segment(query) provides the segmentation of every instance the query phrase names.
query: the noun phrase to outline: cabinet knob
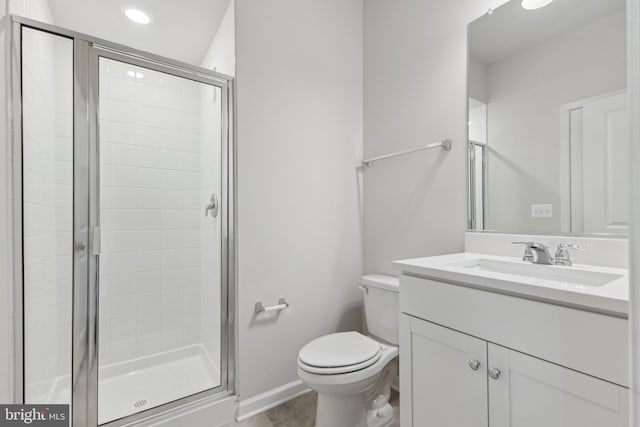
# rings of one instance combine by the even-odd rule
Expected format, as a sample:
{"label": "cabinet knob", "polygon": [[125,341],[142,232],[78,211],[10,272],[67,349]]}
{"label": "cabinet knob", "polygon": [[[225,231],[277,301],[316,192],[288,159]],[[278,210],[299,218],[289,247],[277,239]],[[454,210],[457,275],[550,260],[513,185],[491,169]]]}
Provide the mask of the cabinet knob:
{"label": "cabinet knob", "polygon": [[472,370],[477,371],[479,368],[481,364],[481,362],[477,360],[473,359],[468,361],[469,366]]}
{"label": "cabinet knob", "polygon": [[500,378],[501,372],[498,368],[490,368],[488,371],[489,376],[493,379],[496,380]]}

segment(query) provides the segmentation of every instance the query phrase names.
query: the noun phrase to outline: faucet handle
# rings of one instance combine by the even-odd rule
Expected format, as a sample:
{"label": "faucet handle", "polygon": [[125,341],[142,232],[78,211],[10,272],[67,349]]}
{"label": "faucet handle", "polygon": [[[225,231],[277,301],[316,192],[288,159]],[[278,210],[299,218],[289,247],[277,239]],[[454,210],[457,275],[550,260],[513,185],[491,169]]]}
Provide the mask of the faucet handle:
{"label": "faucet handle", "polygon": [[533,252],[532,251],[532,247],[534,244],[533,242],[515,241],[517,242],[512,242],[512,244],[518,244],[525,245],[525,250],[522,259],[525,262],[533,262],[534,260]]}
{"label": "faucet handle", "polygon": [[587,248],[583,245],[579,244],[559,243],[557,247],[556,253],[555,255],[554,264],[564,266],[570,266],[573,264],[570,257],[569,249],[584,250]]}
{"label": "faucet handle", "polygon": [[579,244],[559,243],[561,244],[558,244],[558,250],[573,249],[580,250],[584,250],[587,248],[583,245]]}

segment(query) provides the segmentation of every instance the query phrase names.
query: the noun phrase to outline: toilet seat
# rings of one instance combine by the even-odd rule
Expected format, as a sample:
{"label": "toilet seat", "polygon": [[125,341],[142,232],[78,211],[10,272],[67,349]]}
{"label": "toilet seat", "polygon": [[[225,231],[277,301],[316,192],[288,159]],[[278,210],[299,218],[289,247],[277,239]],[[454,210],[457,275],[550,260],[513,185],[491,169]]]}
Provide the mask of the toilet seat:
{"label": "toilet seat", "polygon": [[299,368],[307,372],[322,375],[329,375],[344,374],[364,369],[374,364],[380,359],[382,351],[380,343],[357,332],[346,332],[327,335],[316,339],[304,346],[299,352],[298,363]]}

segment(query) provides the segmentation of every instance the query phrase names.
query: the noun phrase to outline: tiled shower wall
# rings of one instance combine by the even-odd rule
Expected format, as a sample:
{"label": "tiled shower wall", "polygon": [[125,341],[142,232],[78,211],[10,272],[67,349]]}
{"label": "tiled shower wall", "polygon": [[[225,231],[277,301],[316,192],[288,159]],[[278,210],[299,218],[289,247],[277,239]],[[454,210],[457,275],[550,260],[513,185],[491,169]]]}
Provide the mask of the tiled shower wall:
{"label": "tiled shower wall", "polygon": [[28,401],[47,401],[47,394],[55,378],[69,375],[71,368],[71,343],[72,211],[72,57],[72,44],[68,40],[26,29],[23,34],[23,156],[24,280],[25,338],[25,388]]}
{"label": "tiled shower wall", "polygon": [[220,291],[218,259],[209,259],[215,234],[219,219],[204,218],[204,206],[219,183],[210,184],[209,175],[215,171],[219,174],[219,159],[213,155],[219,148],[219,139],[202,138],[211,133],[202,123],[214,119],[201,117],[203,98],[213,102],[213,89],[185,80],[109,60],[102,60],[100,68],[101,147],[100,156],[102,250],[100,272],[100,366],[196,344],[213,343],[219,334],[219,301],[207,299]]}
{"label": "tiled shower wall", "polygon": [[[220,358],[221,287],[217,285],[221,270],[221,232],[220,225],[221,213],[216,218],[200,216],[201,242],[201,270],[202,284],[199,305],[199,310],[201,317],[198,325],[194,324],[189,326],[202,331],[203,343],[215,366],[219,366]],[[222,122],[221,107],[221,89],[206,87],[201,87],[199,99],[202,114],[200,125],[201,138],[200,151],[200,198],[204,201],[210,200],[211,194],[215,192],[221,200],[221,139]]]}

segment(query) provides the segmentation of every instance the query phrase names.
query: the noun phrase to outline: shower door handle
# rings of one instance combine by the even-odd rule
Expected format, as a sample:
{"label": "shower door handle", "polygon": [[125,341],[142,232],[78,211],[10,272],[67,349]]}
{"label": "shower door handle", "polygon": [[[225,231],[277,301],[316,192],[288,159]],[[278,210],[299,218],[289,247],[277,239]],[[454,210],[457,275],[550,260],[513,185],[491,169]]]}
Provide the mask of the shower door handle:
{"label": "shower door handle", "polygon": [[217,217],[219,209],[219,199],[217,194],[213,193],[210,198],[210,200],[208,204],[205,208],[205,217],[207,217],[209,212],[211,211],[212,217]]}

